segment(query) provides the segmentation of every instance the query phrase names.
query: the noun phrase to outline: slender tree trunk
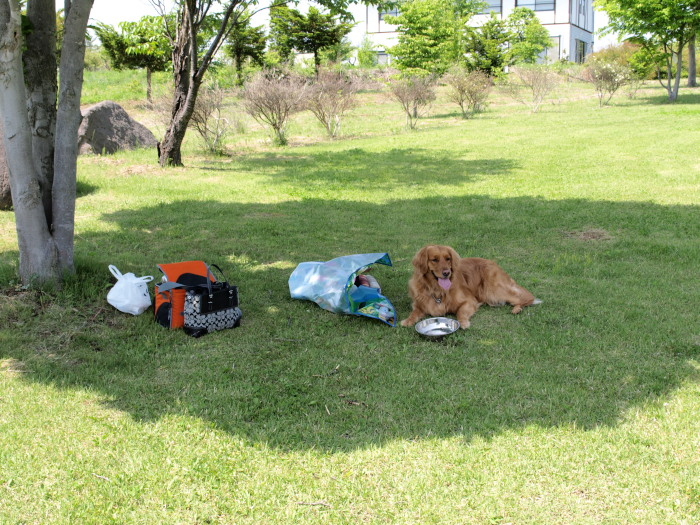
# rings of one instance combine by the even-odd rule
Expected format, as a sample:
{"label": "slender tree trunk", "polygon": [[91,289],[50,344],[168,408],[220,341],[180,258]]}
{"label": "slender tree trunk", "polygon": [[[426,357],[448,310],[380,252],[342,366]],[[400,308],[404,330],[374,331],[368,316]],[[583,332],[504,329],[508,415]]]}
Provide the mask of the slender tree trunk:
{"label": "slender tree trunk", "polygon": [[148,103],[152,103],[152,71],[150,67],[146,67],[147,79],[147,101]]}
{"label": "slender tree trunk", "polygon": [[694,34],[691,38],[688,43],[688,55],[689,59],[688,76],[688,87],[697,87],[696,72],[696,35]]}
{"label": "slender tree trunk", "polygon": [[62,271],[73,272],[74,227],[78,146],[77,142],[78,130],[82,119],[80,107],[83,79],[85,48],[85,33],[90,12],[93,5],[93,0],[66,0],[66,9],[63,41],[60,65],[60,79],[56,131],[53,194],[53,234],[59,254],[59,264]]}

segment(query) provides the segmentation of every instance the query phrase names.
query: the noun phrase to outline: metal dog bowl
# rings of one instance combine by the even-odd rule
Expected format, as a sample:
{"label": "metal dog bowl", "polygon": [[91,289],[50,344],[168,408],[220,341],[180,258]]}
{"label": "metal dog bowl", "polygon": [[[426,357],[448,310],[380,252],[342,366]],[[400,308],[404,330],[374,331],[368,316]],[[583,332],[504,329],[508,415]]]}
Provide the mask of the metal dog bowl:
{"label": "metal dog bowl", "polygon": [[460,323],[454,319],[443,317],[435,317],[422,320],[415,325],[416,331],[422,336],[428,339],[437,340],[456,331],[460,328]]}

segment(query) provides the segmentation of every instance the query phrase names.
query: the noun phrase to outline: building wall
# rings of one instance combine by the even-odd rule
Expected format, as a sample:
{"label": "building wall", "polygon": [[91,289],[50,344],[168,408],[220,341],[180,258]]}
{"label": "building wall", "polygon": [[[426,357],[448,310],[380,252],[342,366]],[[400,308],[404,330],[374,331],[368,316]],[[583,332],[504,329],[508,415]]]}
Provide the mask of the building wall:
{"label": "building wall", "polygon": [[[540,1],[545,4],[554,4],[554,9],[534,11],[543,25],[548,30],[553,41],[552,47],[548,51],[548,59],[552,61],[562,59],[573,61],[582,61],[593,49],[594,12],[591,0],[501,0],[501,17],[506,18],[519,3],[528,6]],[[380,55],[380,60],[384,50],[396,44],[398,35],[396,27],[382,20],[379,12],[375,6],[354,5],[351,9],[357,23],[349,37],[354,46],[359,46],[365,36],[369,38]],[[477,26],[488,20],[489,15],[475,15],[472,21]]]}

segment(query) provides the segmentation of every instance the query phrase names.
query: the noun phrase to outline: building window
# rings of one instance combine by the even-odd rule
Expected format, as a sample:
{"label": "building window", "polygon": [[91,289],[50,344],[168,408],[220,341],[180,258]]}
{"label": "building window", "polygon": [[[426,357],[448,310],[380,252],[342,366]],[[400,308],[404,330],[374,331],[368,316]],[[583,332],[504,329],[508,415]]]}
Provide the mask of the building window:
{"label": "building window", "polygon": [[395,7],[388,10],[379,12],[379,22],[384,21],[385,17],[388,16],[398,16],[399,14],[398,8]]}
{"label": "building window", "polygon": [[548,63],[554,63],[560,60],[561,46],[560,42],[561,38],[559,35],[554,37],[550,37],[550,46],[544,50],[540,54],[538,62],[547,64]]}
{"label": "building window", "polygon": [[479,14],[488,14],[492,12],[497,13],[502,13],[502,0],[485,0],[486,5],[484,8]]}
{"label": "building window", "polygon": [[587,4],[586,0],[578,0],[578,25],[581,27],[586,27],[587,9]]}
{"label": "building window", "polygon": [[388,65],[390,62],[390,58],[389,56],[386,52],[380,51],[378,52],[377,53],[377,61],[378,65]]}
{"label": "building window", "polygon": [[516,0],[516,7],[525,7],[530,9],[534,11],[549,11],[554,10],[555,6],[555,0]]}
{"label": "building window", "polygon": [[576,39],[575,42],[575,63],[584,63],[586,57],[587,51],[587,42]]}

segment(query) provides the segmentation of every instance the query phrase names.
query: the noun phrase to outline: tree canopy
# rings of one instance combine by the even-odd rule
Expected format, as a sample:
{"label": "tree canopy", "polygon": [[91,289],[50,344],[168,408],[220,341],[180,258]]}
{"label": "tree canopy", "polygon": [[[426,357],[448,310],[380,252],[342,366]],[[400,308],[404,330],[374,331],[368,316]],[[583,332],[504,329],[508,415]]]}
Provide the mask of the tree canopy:
{"label": "tree canopy", "polygon": [[604,29],[604,33],[618,32],[623,38],[640,45],[652,54],[660,53],[660,58],[666,65],[665,84],[670,101],[676,100],[680,83],[682,56],[684,48],[700,27],[700,0],[597,0],[596,5],[598,9],[606,12],[609,18],[609,23]]}
{"label": "tree canopy", "polygon": [[112,26],[100,23],[92,26],[101,42],[110,60],[112,66],[116,69],[135,69],[142,68],[146,69],[148,85],[147,92],[147,99],[151,101],[151,71],[165,71],[170,64],[171,58],[170,54],[171,48],[165,32],[165,26],[162,17],[156,16],[146,16],[135,22],[120,22],[119,27],[120,31],[115,30]]}
{"label": "tree canopy", "polygon": [[320,66],[320,51],[331,48],[340,44],[345,36],[351,31],[353,24],[341,20],[338,16],[328,13],[324,13],[311,5],[306,15],[297,10],[284,7],[279,7],[275,9],[271,22],[274,27],[273,32],[282,49],[282,53],[287,56],[294,50],[305,53],[312,53],[314,58],[314,65],[317,72]]}

